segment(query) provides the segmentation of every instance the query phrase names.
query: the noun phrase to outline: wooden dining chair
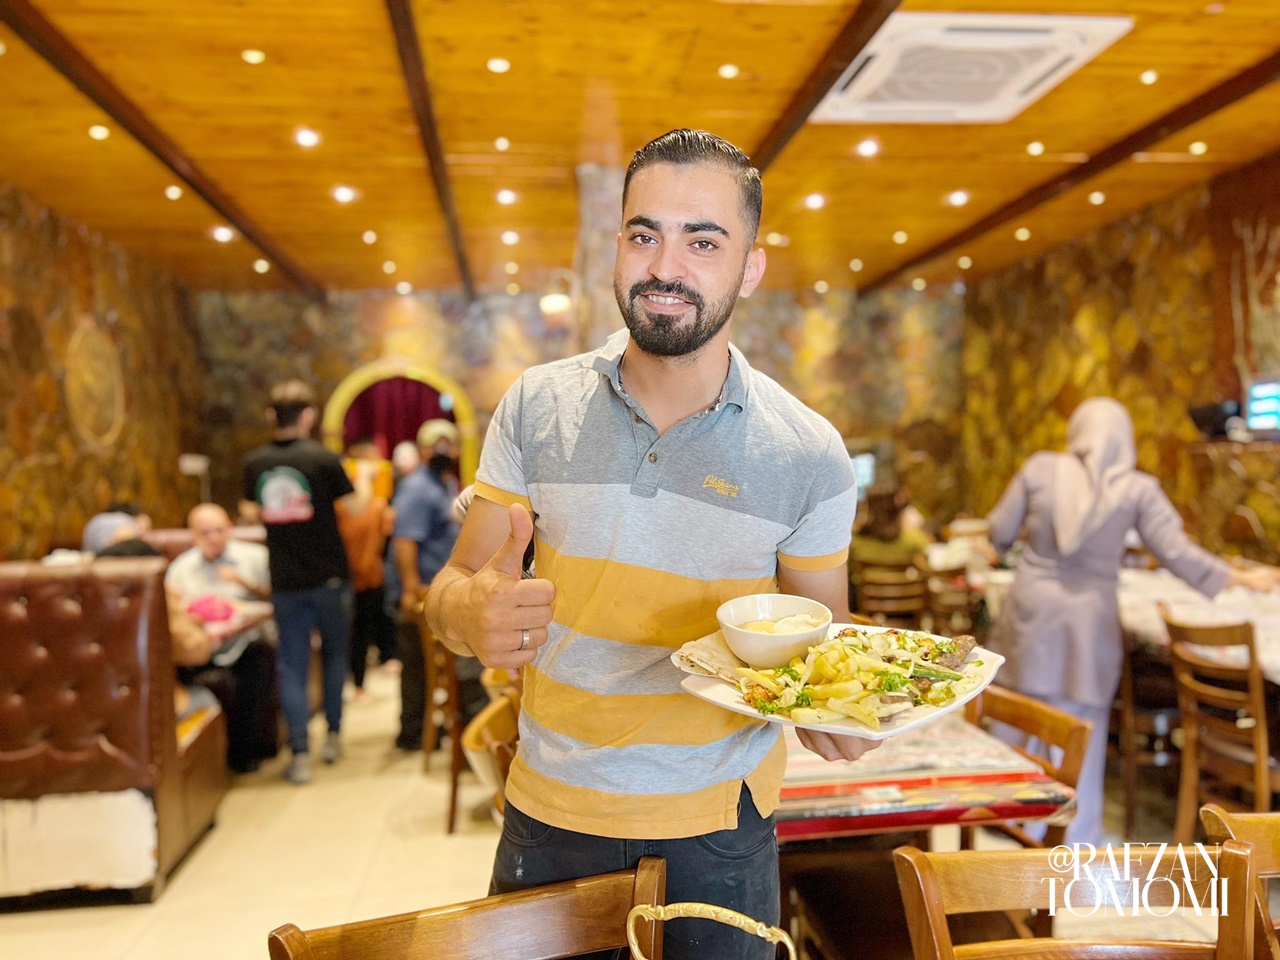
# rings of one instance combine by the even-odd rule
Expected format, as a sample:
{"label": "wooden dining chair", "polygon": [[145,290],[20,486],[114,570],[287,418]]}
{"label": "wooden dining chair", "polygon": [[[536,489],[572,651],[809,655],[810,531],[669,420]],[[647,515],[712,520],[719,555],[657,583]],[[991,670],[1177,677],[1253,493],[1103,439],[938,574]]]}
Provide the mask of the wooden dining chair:
{"label": "wooden dining chair", "polygon": [[859,612],[872,618],[882,625],[910,629],[919,629],[927,604],[927,581],[914,564],[899,565],[859,564],[855,566],[857,602]]}
{"label": "wooden dining chair", "polygon": [[[1214,799],[1230,810],[1270,811],[1273,793],[1280,792],[1280,764],[1271,754],[1266,711],[1265,682],[1257,656],[1253,627],[1249,622],[1226,625],[1202,626],[1175,621],[1163,603],[1158,606],[1170,636],[1174,675],[1177,683],[1183,730],[1182,759],[1174,836],[1179,844],[1192,842],[1197,812],[1201,803]],[[1236,666],[1208,658],[1203,648],[1218,648],[1239,647],[1244,653],[1243,662]],[[1253,792],[1252,804],[1223,793],[1229,789],[1238,792],[1242,787]]]}
{"label": "wooden dining chair", "polygon": [[1123,835],[1126,841],[1133,839],[1137,812],[1137,781],[1139,767],[1168,767],[1178,760],[1180,754],[1171,736],[1181,723],[1177,686],[1169,663],[1159,660],[1146,651],[1126,631],[1120,681],[1112,710],[1111,727],[1116,739],[1115,750],[1123,773],[1124,793],[1124,816]]}
{"label": "wooden dining chair", "polygon": [[[400,915],[304,931],[290,923],[273,930],[267,938],[271,960],[392,960],[412,957],[424,960],[554,960],[627,946],[626,917],[634,905],[665,905],[666,863],[661,858],[645,857],[632,869]],[[661,959],[661,932],[658,923],[641,922],[640,943],[647,957]]]}
{"label": "wooden dining chair", "polygon": [[495,791],[493,802],[498,813],[503,814],[505,807],[504,792],[511,765],[514,760],[519,735],[518,722],[520,707],[520,694],[512,688],[487,706],[466,726],[461,738],[464,755],[473,770],[481,781]]}
{"label": "wooden dining chair", "polygon": [[1257,877],[1254,895],[1254,949],[1253,960],[1280,960],[1280,924],[1273,920],[1269,906],[1268,881],[1280,878],[1280,813],[1230,813],[1217,804],[1208,804],[1200,810],[1200,817],[1209,842],[1219,844],[1231,839],[1253,843],[1254,868]]}
{"label": "wooden dining chair", "polygon": [[[1019,754],[1035,763],[1054,780],[1074,789],[1077,784],[1093,724],[1059,710],[1035,698],[992,684],[982,694],[965,705],[966,720],[980,726],[986,721],[1000,722],[1014,728],[1036,741],[1037,749],[1011,745]],[[1026,847],[1053,847],[1063,842],[1067,824],[1050,824],[1043,841],[1035,840],[1016,824],[991,824],[987,828],[1003,833]],[[962,828],[962,849],[972,849],[973,827]],[[1053,758],[1054,751],[1061,753],[1058,759]]]}
{"label": "wooden dining chair", "polygon": [[927,584],[926,609],[930,619],[930,631],[944,636],[954,636],[972,632],[974,623],[974,609],[973,596],[969,586],[967,568],[961,566],[952,568],[925,568],[921,570]]}
{"label": "wooden dining chair", "polygon": [[[894,854],[901,894],[907,915],[915,960],[1072,960],[1241,960],[1252,955],[1254,923],[1249,908],[1255,884],[1251,844],[1231,840],[1196,853],[1196,869],[1186,878],[1180,851],[1167,845],[1132,846],[1125,857],[1097,857],[1088,865],[1094,882],[1067,883],[1072,877],[1049,849],[926,853],[911,847],[899,847]],[[948,918],[975,912],[1025,910],[1076,909],[1082,914],[1114,902],[1115,896],[1128,906],[1135,877],[1140,887],[1139,915],[1161,915],[1186,902],[1188,886],[1201,904],[1209,904],[1209,885],[1218,883],[1217,943],[1137,940],[1117,941],[1037,938],[957,945],[952,942]],[[1176,882],[1145,882],[1147,877],[1176,878]]]}
{"label": "wooden dining chair", "polygon": [[431,759],[439,744],[439,728],[444,727],[450,741],[449,760],[450,790],[446,824],[447,834],[455,833],[461,773],[468,768],[462,746],[463,725],[461,706],[461,691],[457,673],[457,656],[437,639],[424,618],[419,618],[419,628],[425,664],[425,716],[423,736],[424,770],[429,770]]}

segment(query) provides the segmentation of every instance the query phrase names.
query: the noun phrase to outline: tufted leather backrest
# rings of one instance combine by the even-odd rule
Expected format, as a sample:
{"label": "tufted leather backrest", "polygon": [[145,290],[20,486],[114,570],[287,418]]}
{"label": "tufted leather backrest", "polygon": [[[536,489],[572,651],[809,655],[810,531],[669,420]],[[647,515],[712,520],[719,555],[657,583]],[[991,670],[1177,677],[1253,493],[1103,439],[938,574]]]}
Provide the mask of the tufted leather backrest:
{"label": "tufted leather backrest", "polygon": [[175,758],[172,653],[163,585],[166,561],[160,558],[103,559],[69,566],[45,566],[32,562],[0,563],[0,798],[34,798],[46,794],[129,789],[154,790],[157,771]]}

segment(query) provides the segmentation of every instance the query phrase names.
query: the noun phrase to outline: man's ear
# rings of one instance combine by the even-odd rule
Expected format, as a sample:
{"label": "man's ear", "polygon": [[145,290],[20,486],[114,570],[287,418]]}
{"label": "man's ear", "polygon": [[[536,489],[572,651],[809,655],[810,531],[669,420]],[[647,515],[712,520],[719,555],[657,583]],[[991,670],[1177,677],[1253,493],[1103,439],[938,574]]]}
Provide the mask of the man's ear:
{"label": "man's ear", "polygon": [[749,297],[761,280],[764,274],[766,263],[766,257],[765,252],[762,248],[756,247],[747,255],[739,296],[744,298]]}

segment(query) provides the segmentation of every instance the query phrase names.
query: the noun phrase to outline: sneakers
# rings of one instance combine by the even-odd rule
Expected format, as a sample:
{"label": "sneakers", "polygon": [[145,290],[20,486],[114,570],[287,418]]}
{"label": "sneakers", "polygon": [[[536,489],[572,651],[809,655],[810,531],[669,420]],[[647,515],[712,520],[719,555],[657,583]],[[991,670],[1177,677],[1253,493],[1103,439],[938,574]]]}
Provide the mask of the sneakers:
{"label": "sneakers", "polygon": [[283,777],[288,781],[295,784],[303,784],[310,783],[312,779],[312,772],[309,754],[299,753],[293,755]]}
{"label": "sneakers", "polygon": [[322,753],[323,762],[330,764],[336,763],[342,757],[342,749],[339,734],[332,731],[328,733]]}

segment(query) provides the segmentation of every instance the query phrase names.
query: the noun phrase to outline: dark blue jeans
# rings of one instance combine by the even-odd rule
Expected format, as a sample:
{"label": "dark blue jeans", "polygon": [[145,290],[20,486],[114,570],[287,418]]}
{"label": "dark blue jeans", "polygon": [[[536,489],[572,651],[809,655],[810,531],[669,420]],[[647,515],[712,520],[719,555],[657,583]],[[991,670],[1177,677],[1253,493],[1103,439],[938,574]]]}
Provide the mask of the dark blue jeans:
{"label": "dark blue jeans", "polygon": [[[771,925],[777,925],[780,913],[778,860],[774,818],[761,818],[745,785],[739,800],[739,827],[691,838],[668,840],[628,840],[604,838],[552,827],[524,814],[508,802],[495,862],[490,893],[506,892],[635,867],[642,855],[664,857],[667,865],[666,902],[695,901],[724,906]],[[663,949],[666,960],[773,960],[775,949],[765,941],[711,920],[678,919],[665,923]],[[590,955],[601,960],[622,956],[624,950]]]}
{"label": "dark blue jeans", "polygon": [[339,579],[322,586],[305,590],[274,592],[272,597],[279,634],[277,661],[281,701],[289,733],[290,748],[296,754],[308,752],[307,724],[310,712],[307,691],[307,680],[311,651],[311,631],[316,628],[320,633],[323,673],[324,706],[329,732],[339,732],[342,716],[342,690],[348,667],[350,630],[352,613],[352,592],[349,584]]}

